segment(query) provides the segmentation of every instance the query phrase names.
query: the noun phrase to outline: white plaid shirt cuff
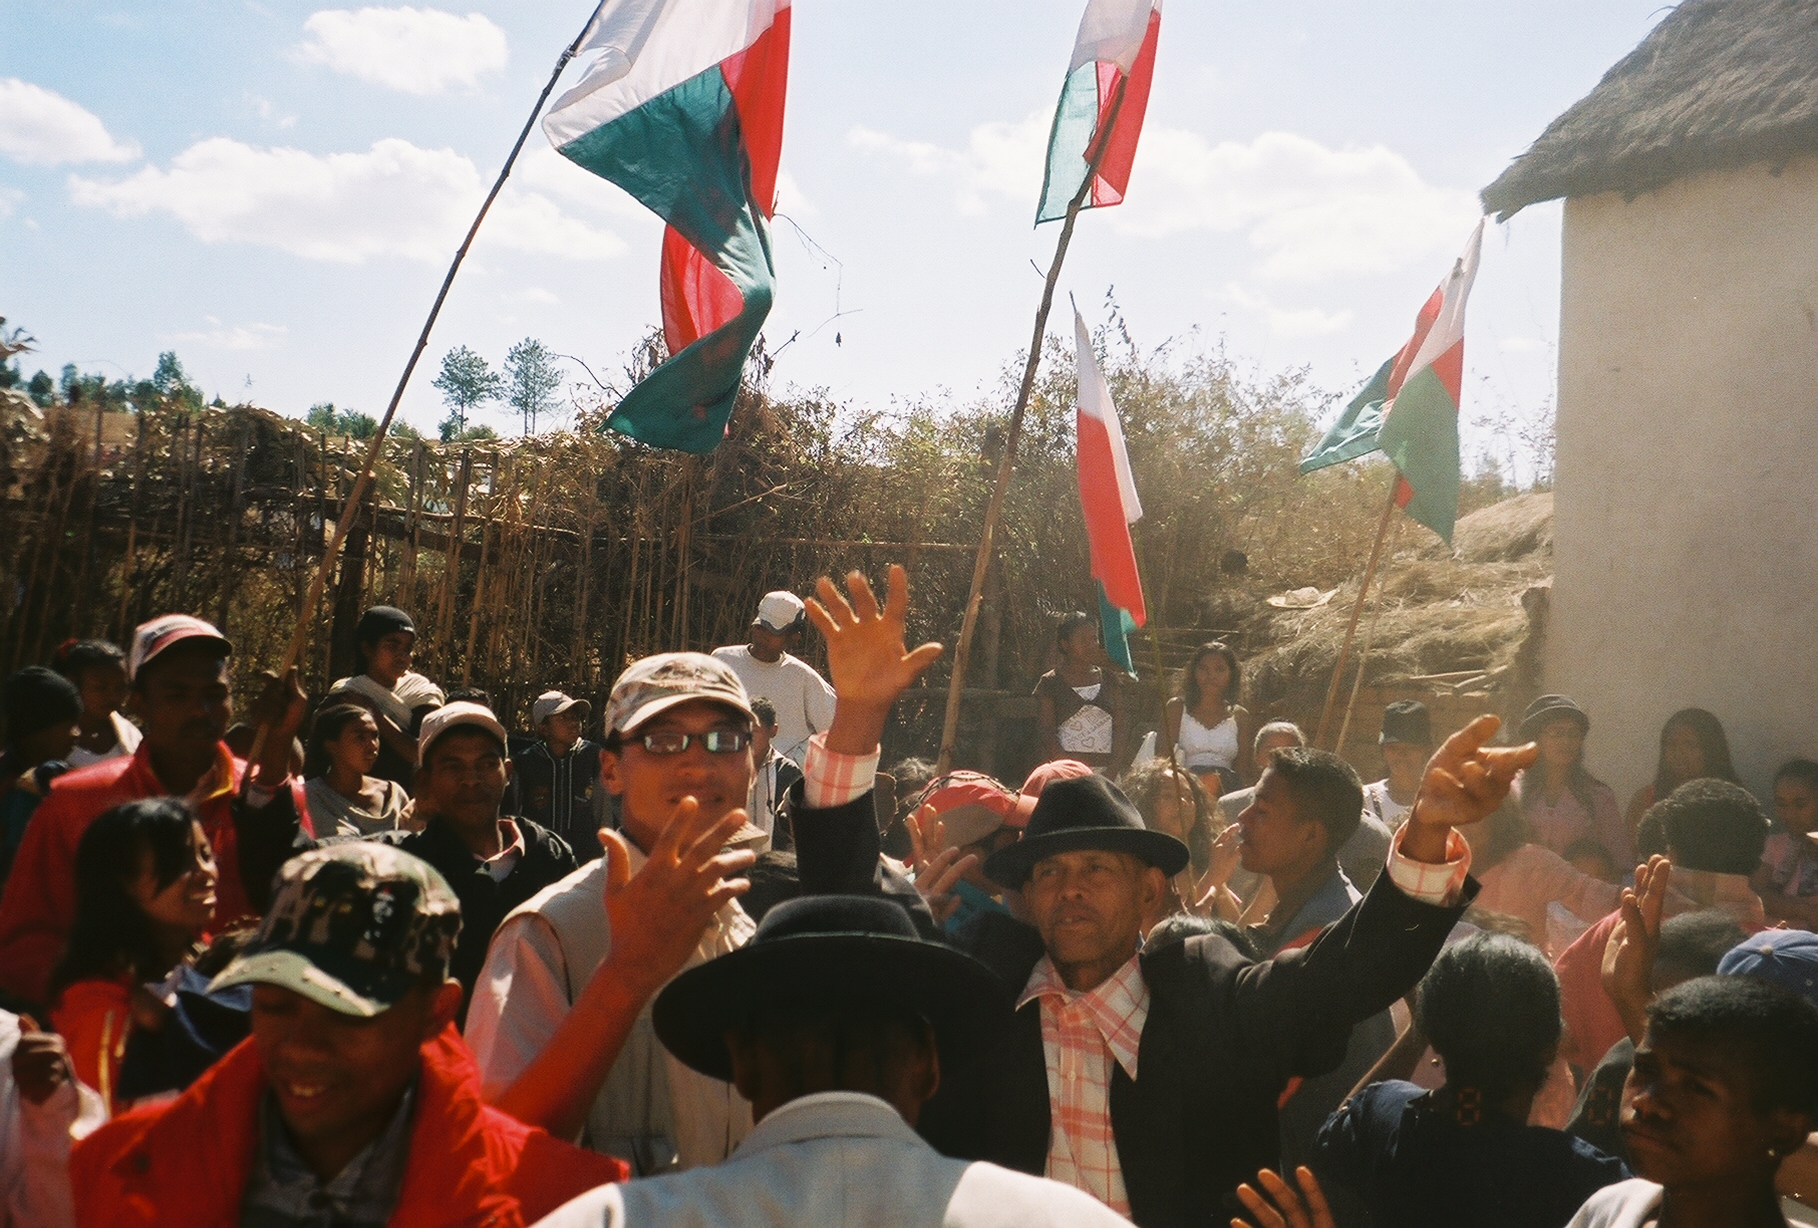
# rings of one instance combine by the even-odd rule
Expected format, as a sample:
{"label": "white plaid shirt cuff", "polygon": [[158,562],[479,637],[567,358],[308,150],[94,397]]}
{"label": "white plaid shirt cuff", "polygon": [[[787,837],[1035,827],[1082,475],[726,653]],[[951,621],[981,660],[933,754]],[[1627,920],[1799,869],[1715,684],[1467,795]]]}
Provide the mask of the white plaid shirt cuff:
{"label": "white plaid shirt cuff", "polygon": [[1387,871],[1392,881],[1403,893],[1420,902],[1443,907],[1456,906],[1462,893],[1471,862],[1471,850],[1463,836],[1455,830],[1448,831],[1445,863],[1433,864],[1413,860],[1402,853],[1401,848],[1407,829],[1405,825],[1395,833],[1387,861]]}
{"label": "white plaid shirt cuff", "polygon": [[872,790],[881,754],[875,748],[869,755],[848,755],[827,749],[825,733],[816,733],[810,739],[804,770],[804,801],[809,808],[830,809],[848,804]]}

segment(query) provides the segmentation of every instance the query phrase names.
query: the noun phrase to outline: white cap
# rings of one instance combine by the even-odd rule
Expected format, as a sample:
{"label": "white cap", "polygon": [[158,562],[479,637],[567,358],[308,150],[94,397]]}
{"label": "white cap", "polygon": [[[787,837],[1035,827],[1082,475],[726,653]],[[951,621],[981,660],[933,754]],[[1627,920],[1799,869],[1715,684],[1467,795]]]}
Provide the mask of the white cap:
{"label": "white cap", "polygon": [[761,624],[773,632],[784,632],[796,626],[805,616],[805,606],[802,600],[792,593],[784,590],[777,590],[766,594],[760,601],[754,623]]}
{"label": "white cap", "polygon": [[470,726],[483,730],[498,740],[502,753],[508,748],[506,731],[494,713],[487,706],[467,701],[457,701],[443,706],[425,715],[420,726],[418,740],[418,755],[420,763],[434,742],[457,727]]}
{"label": "white cap", "polygon": [[579,708],[578,718],[584,721],[591,715],[591,704],[584,700],[577,700],[559,691],[552,690],[539,695],[533,703],[531,712],[533,724],[539,725],[550,717]]}

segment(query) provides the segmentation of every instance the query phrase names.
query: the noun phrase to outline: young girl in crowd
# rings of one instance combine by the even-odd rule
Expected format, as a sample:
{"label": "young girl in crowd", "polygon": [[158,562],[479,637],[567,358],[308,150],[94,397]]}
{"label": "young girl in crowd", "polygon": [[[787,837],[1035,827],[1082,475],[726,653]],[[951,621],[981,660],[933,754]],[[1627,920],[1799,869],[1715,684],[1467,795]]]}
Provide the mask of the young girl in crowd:
{"label": "young girl in crowd", "polygon": [[1168,701],[1166,712],[1170,741],[1179,748],[1184,764],[1215,794],[1231,791],[1254,779],[1250,748],[1253,735],[1248,714],[1237,702],[1241,687],[1241,669],[1234,651],[1222,642],[1209,642],[1198,648],[1182,676],[1181,693]]}
{"label": "young girl in crowd", "polygon": [[1600,841],[1619,865],[1632,865],[1630,832],[1621,822],[1614,790],[1590,774],[1584,765],[1584,750],[1591,719],[1575,701],[1564,695],[1543,695],[1530,704],[1520,725],[1518,740],[1538,742],[1541,757],[1517,778],[1512,792],[1538,843],[1559,854],[1579,839],[1587,837]]}
{"label": "young girl in crowd", "polygon": [[103,760],[134,755],[143,735],[118,711],[128,692],[124,653],[118,646],[103,640],[70,641],[57,650],[51,665],[77,687],[82,700],[82,712],[78,720],[79,738],[67,761],[74,767],[83,767]]}
{"label": "young girl in crowd", "polygon": [[1774,1180],[1784,1158],[1799,1148],[1818,1119],[1818,1008],[1777,985],[1749,975],[1694,978],[1664,993],[1649,1006],[1646,1029],[1624,1090],[1620,1121],[1637,1178],[1597,1192],[1571,1220],[1570,1228],[1779,1228],[1785,1224]]}
{"label": "young girl in crowd", "polygon": [[1416,1023],[1445,1063],[1446,1082],[1435,1092],[1398,1080],[1370,1083],[1355,1092],[1320,1131],[1314,1167],[1328,1185],[1344,1186],[1363,1200],[1375,1223],[1408,1228],[1470,1224],[1477,1228],[1558,1228],[1590,1194],[1627,1176],[1620,1162],[1557,1130],[1526,1125],[1532,1104],[1555,1058],[1561,1034],[1557,980],[1543,954],[1507,934],[1477,934],[1443,950],[1418,989]]}
{"label": "young girl in crowd", "polygon": [[1808,835],[1818,828],[1818,762],[1796,758],[1784,764],[1775,775],[1773,786],[1774,815],[1782,830],[1768,837],[1761,864],[1750,882],[1770,919],[1786,921],[1804,929],[1818,929],[1818,849]]}
{"label": "young girl in crowd", "polygon": [[1035,688],[1044,759],[1073,758],[1109,775],[1120,771],[1128,759],[1121,688],[1115,674],[1098,664],[1102,656],[1093,619],[1081,611],[1063,616],[1057,632],[1058,666],[1041,677]]}
{"label": "young girl in crowd", "polygon": [[1663,726],[1660,737],[1656,772],[1653,780],[1634,793],[1625,815],[1625,826],[1632,839],[1646,812],[1654,803],[1667,797],[1680,785],[1694,779],[1711,778],[1737,783],[1726,734],[1717,716],[1703,709],[1687,708],[1673,714]]}
{"label": "young girl in crowd", "polygon": [[52,978],[52,1023],[66,1039],[77,1078],[99,1091],[111,1115],[139,994],[193,956],[215,909],[217,870],[210,841],[188,804],[177,798],[159,798],[124,803],[100,814],[83,834],[76,853],[76,914],[66,951]]}
{"label": "young girl in crowd", "polygon": [[411,808],[409,793],[394,781],[369,775],[380,754],[380,733],[374,716],[365,708],[348,702],[324,706],[314,718],[307,761],[312,774],[305,787],[306,803],[318,835],[370,835],[408,825]]}

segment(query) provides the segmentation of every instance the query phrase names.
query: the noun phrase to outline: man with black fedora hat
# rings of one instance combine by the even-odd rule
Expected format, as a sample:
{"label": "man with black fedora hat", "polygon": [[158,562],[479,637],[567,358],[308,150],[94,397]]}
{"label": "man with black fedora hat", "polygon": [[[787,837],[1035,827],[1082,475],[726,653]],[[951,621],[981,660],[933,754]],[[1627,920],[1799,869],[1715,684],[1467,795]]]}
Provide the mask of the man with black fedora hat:
{"label": "man with black fedora hat", "polygon": [[757,1124],[730,1157],[719,1165],[597,1189],[570,1202],[542,1221],[543,1228],[871,1223],[937,1223],[958,1225],[1116,1225],[1124,1221],[1076,1189],[993,1165],[941,1157],[913,1128],[946,1067],[990,1047],[1011,1019],[1008,992],[989,968],[951,947],[924,940],[905,911],[885,898],[824,894],[783,902],[770,911],[747,946],[682,973],[656,998],[654,1029],[672,1056],[704,1075],[733,1083],[750,1102]]}
{"label": "man with black fedora hat", "polygon": [[[1011,1027],[948,1075],[920,1118],[920,1132],[944,1153],[1065,1180],[1142,1225],[1206,1224],[1241,1212],[1235,1186],[1279,1160],[1278,1100],[1293,1079],[1326,1073],[1341,1063],[1354,1024],[1384,1010],[1416,985],[1477,888],[1468,876],[1469,848],[1453,828],[1491,814],[1535,749],[1487,747],[1499,723],[1486,715],[1456,734],[1434,755],[1413,813],[1395,838],[1385,871],[1367,895],[1308,945],[1270,961],[1253,963],[1217,934],[1143,950],[1141,921],[1189,856],[1179,840],[1144,829],[1138,810],[1113,785],[1097,777],[1056,783],[1043,792],[1022,841],[991,856],[985,871],[999,885],[1021,891],[1032,924],[985,913],[955,936],[955,943],[985,962],[1017,996]],[[794,819],[801,856],[833,858],[854,865],[877,855],[875,826],[857,819],[862,800],[844,808],[799,810]],[[895,894],[901,887],[887,870],[876,877],[880,890]]]}

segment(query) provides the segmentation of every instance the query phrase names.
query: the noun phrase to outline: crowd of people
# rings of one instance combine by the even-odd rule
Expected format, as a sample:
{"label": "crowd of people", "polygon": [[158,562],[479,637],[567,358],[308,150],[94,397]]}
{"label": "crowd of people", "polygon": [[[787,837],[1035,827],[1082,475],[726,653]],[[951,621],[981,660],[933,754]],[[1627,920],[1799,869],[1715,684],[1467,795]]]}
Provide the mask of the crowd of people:
{"label": "crowd of people", "polygon": [[[1664,722],[1656,772],[1624,808],[1586,765],[1593,716],[1566,694],[1539,696],[1510,731],[1491,715],[1447,731],[1415,700],[1388,705],[1369,781],[1290,722],[1250,715],[1238,653],[1216,642],[1192,654],[1158,729],[1144,730],[1088,616],[1060,620],[1054,669],[1035,686],[1043,761],[1017,785],[908,758],[879,771],[892,706],[942,651],[904,643],[908,576],[893,567],[881,598],[861,575],[762,598],[745,643],[628,662],[600,710],[553,688],[533,700],[522,736],[483,691],[445,689],[413,670],[416,628],[409,612],[380,605],[358,622],[359,671],[313,698],[290,676],[265,675],[237,725],[232,642],[203,619],[172,613],[137,627],[127,647],[77,641],[5,682],[0,827],[0,1225],[236,1224],[275,1228],[413,1225],[1068,1224],[1671,1228],[1818,1223],[1818,850],[1818,763],[1793,759],[1775,774],[1770,812],[1737,781],[1722,723],[1695,707]],[[826,677],[799,655],[811,627],[825,651]]]}

